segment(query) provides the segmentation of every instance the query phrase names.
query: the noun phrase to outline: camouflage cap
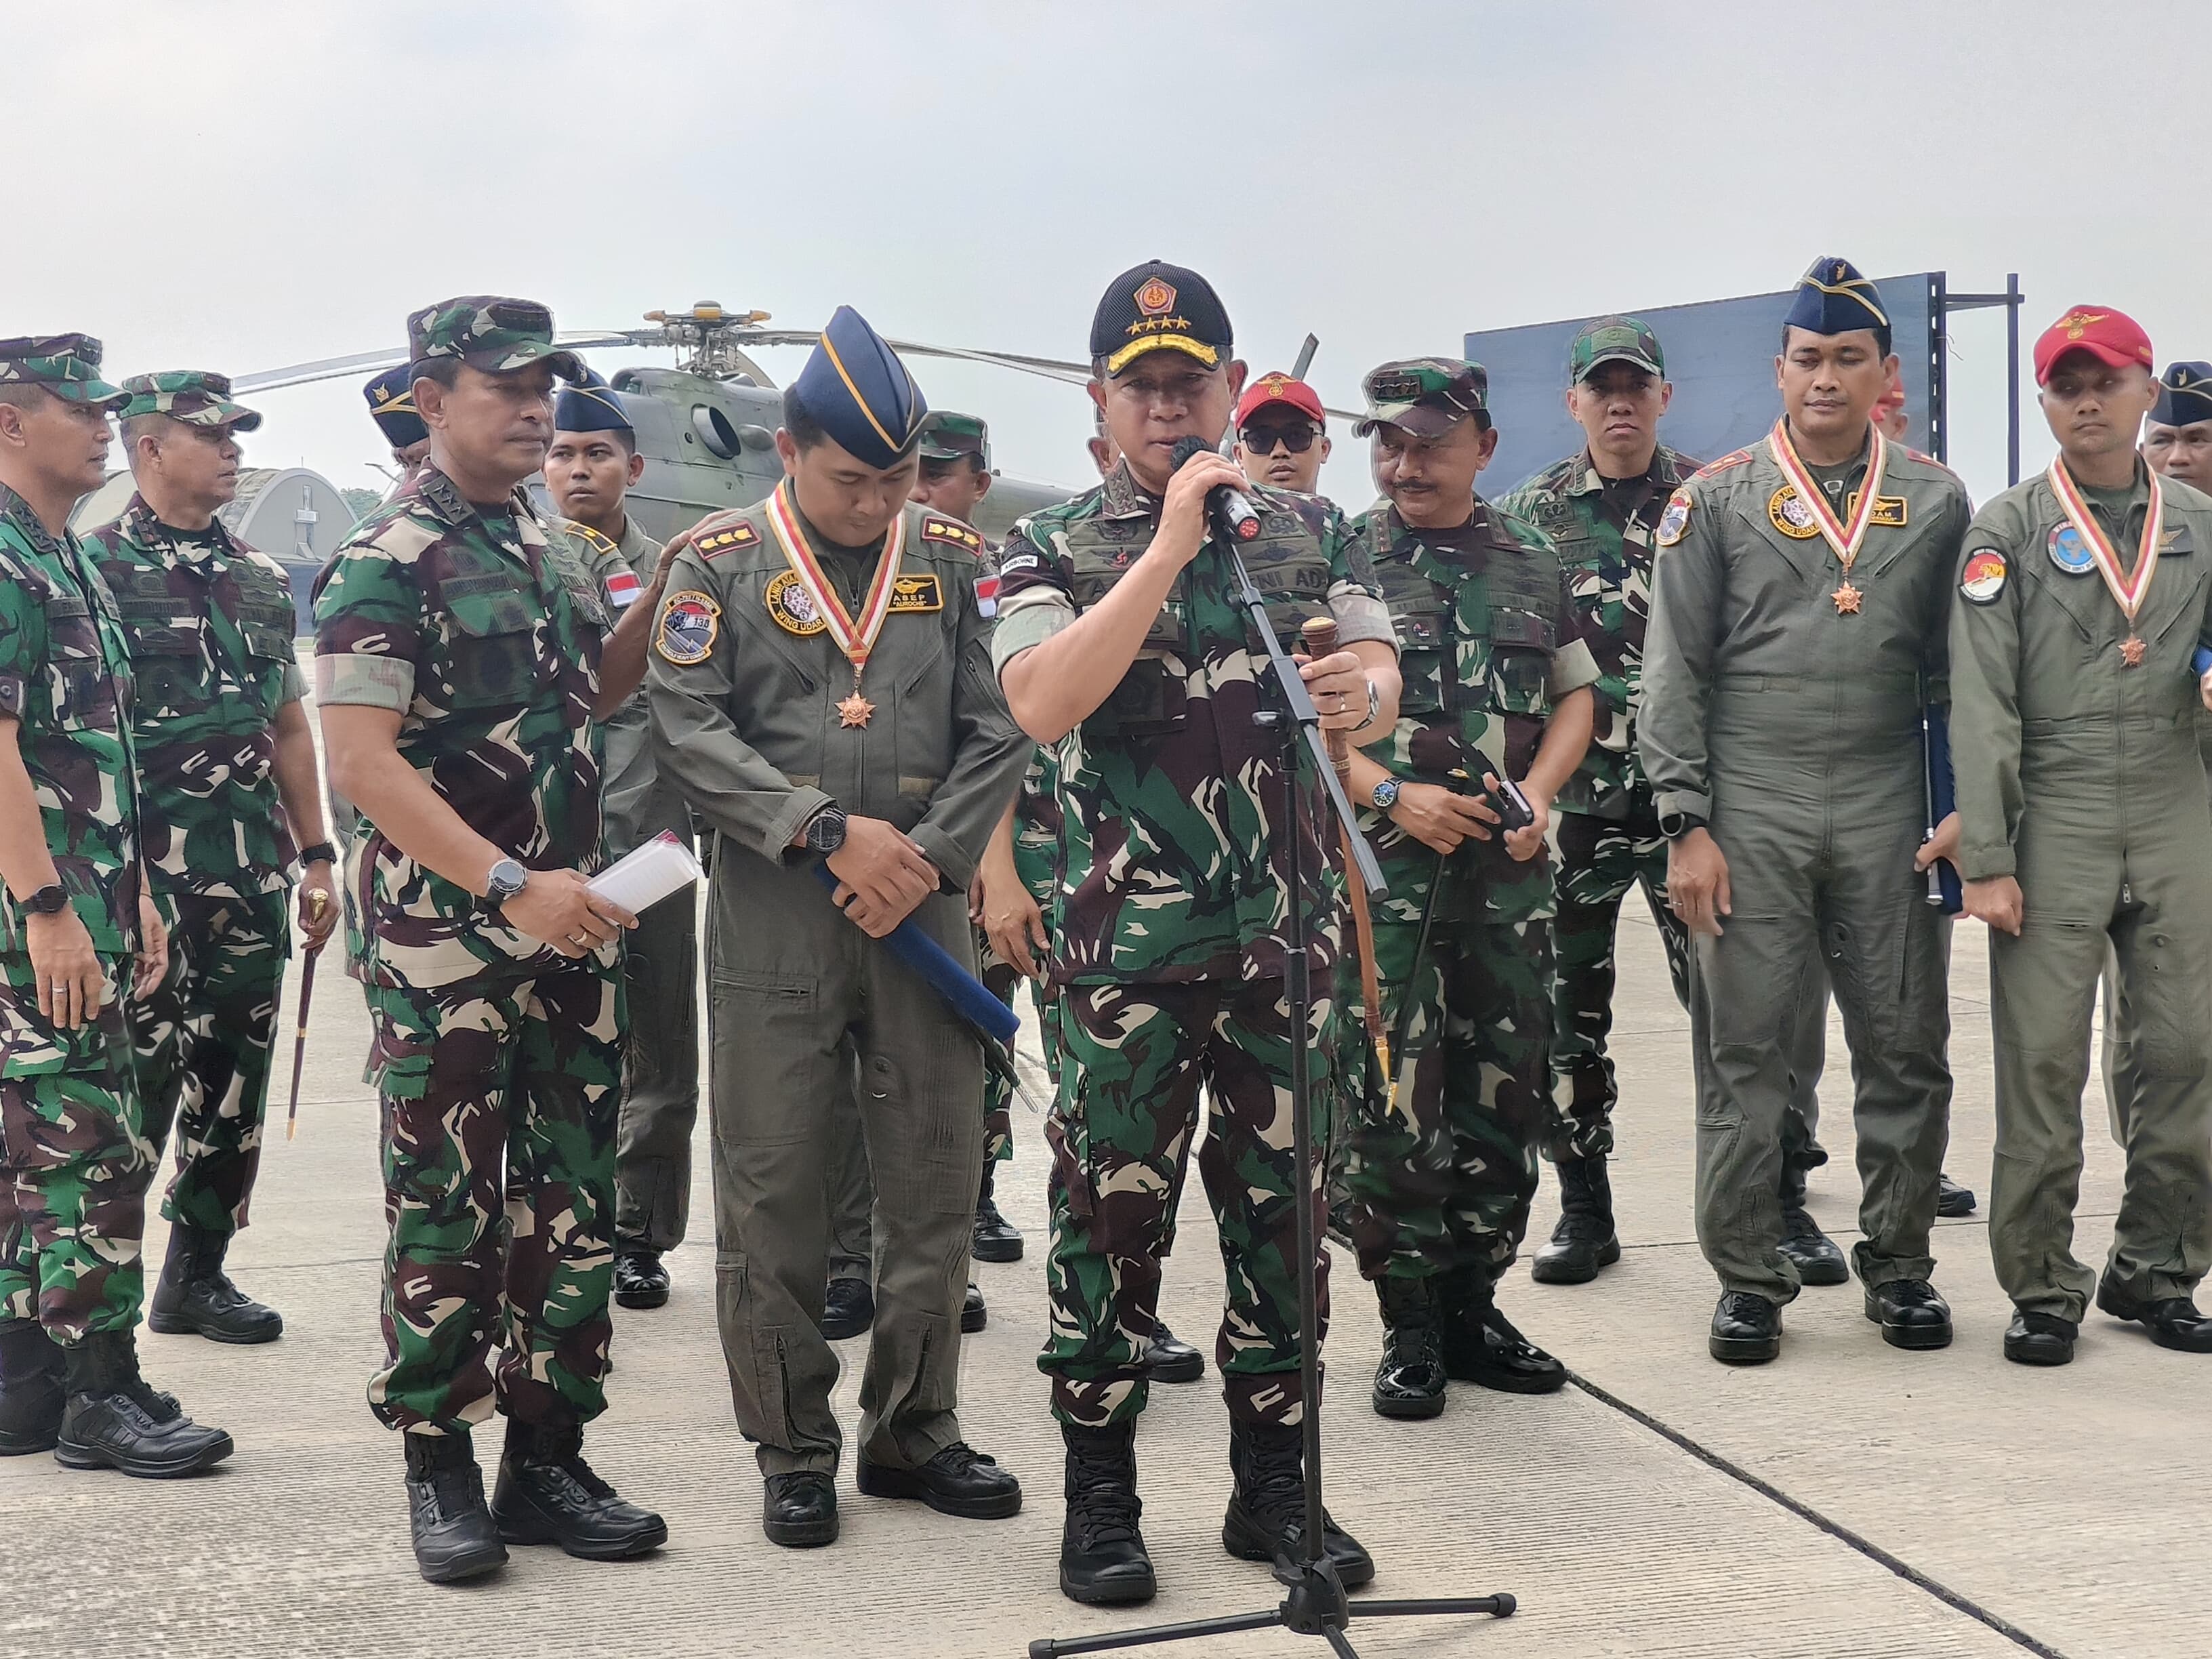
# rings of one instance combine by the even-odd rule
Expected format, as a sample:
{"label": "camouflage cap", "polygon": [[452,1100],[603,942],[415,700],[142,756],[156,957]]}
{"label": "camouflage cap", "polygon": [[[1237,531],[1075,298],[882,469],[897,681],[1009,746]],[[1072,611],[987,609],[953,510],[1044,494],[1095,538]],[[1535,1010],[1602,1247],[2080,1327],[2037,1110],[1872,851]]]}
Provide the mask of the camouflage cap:
{"label": "camouflage cap", "polygon": [[534,301],[499,296],[475,295],[449,299],[411,313],[406,327],[411,362],[417,368],[432,360],[453,359],[484,373],[509,373],[544,360],[561,380],[575,381],[585,373],[580,358],[554,343],[553,319],[549,308]]}
{"label": "camouflage cap", "polygon": [[158,413],[189,425],[252,432],[261,424],[261,415],[230,399],[231,382],[227,375],[202,371],[173,371],[132,377],[124,381],[122,390],[130,394],[130,401],[117,412],[124,419]]}
{"label": "camouflage cap", "polygon": [[981,467],[987,471],[992,466],[987,423],[981,418],[952,411],[933,410],[924,420],[919,453],[924,461],[952,461],[969,455],[975,456]]}
{"label": "camouflage cap", "polygon": [[99,378],[103,349],[100,340],[79,332],[48,337],[19,337],[0,340],[0,384],[38,385],[66,401],[114,407],[127,400],[128,394]]}
{"label": "camouflage cap", "polygon": [[1578,383],[1595,369],[1610,362],[1623,362],[1662,380],[1665,374],[1663,356],[1656,333],[1639,319],[1613,314],[1591,320],[1577,332],[1569,348],[1569,382]]}
{"label": "camouflage cap", "polygon": [[1364,379],[1361,388],[1368,407],[1352,428],[1356,435],[1364,436],[1380,424],[1395,425],[1423,439],[1440,436],[1467,416],[1480,414],[1486,424],[1487,372],[1481,365],[1463,360],[1437,357],[1390,362],[1372,369]]}

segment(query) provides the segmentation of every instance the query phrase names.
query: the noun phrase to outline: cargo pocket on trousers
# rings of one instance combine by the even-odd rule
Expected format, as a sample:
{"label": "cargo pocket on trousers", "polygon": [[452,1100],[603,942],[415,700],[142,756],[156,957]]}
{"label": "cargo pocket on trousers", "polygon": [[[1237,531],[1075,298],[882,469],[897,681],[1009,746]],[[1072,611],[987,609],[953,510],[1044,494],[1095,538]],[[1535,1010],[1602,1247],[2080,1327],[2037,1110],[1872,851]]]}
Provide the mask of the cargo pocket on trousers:
{"label": "cargo pocket on trousers", "polygon": [[[930,1055],[916,1055],[903,1062],[881,1054],[864,1054],[858,1078],[868,1112],[880,1126],[896,1118],[888,1147],[872,1137],[870,1145],[872,1173],[880,1194],[890,1194],[908,1215],[971,1214],[981,1170],[981,1115],[972,1095],[965,1097],[964,1109],[927,1109],[915,1097],[931,1088]],[[908,1074],[909,1064],[924,1068],[919,1079]]]}

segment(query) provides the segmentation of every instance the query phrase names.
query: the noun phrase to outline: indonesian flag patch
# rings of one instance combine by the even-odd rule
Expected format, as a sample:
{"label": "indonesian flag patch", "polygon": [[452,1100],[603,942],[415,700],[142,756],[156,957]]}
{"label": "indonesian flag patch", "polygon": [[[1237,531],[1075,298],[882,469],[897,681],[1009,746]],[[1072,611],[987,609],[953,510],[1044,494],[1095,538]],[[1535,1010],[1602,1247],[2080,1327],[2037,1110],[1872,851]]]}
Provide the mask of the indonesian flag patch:
{"label": "indonesian flag patch", "polygon": [[642,583],[635,573],[625,570],[609,574],[605,585],[607,599],[611,606],[619,611],[627,608],[641,595]]}
{"label": "indonesian flag patch", "polygon": [[975,583],[975,592],[981,615],[987,618],[994,617],[997,611],[1000,579],[996,574],[978,578]]}

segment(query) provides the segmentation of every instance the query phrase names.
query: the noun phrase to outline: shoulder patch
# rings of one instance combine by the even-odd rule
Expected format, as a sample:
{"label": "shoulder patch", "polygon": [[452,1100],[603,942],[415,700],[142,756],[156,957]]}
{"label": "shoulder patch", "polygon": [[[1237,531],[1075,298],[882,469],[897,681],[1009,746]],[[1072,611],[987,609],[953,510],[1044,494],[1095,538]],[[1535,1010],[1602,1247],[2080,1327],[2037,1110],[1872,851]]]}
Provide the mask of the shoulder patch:
{"label": "shoulder patch", "polygon": [[928,514],[922,518],[921,534],[923,539],[954,545],[980,557],[983,550],[983,538],[979,532],[963,522]]}
{"label": "shoulder patch", "polygon": [[563,517],[555,519],[554,523],[560,530],[585,544],[602,556],[620,556],[618,545],[603,533],[580,522]]}
{"label": "shoulder patch", "polygon": [[1686,489],[1678,488],[1672,493],[1656,527],[1654,539],[1658,547],[1670,547],[1679,542],[1686,532],[1692,507],[1692,498]]}
{"label": "shoulder patch", "polygon": [[1734,451],[1708,464],[1698,470],[1692,477],[1700,479],[1711,477],[1749,462],[1753,459],[1753,451],[1746,448]]}
{"label": "shoulder patch", "polygon": [[693,665],[708,659],[718,635],[720,607],[708,595],[695,590],[684,590],[667,597],[656,628],[655,647],[665,659],[676,665]]}
{"label": "shoulder patch", "polygon": [[713,533],[693,544],[702,558],[710,560],[723,553],[756,544],[761,540],[758,531],[749,522],[740,522]]}
{"label": "shoulder patch", "polygon": [[2008,575],[2008,566],[2002,555],[1993,550],[1985,549],[1971,555],[1964,565],[1960,590],[1966,599],[1977,605],[1986,605],[1995,603],[2003,592]]}
{"label": "shoulder patch", "polygon": [[1009,572],[1036,568],[1041,564],[1041,556],[1034,550],[1025,550],[1004,558],[1000,562],[1000,572],[1002,576]]}

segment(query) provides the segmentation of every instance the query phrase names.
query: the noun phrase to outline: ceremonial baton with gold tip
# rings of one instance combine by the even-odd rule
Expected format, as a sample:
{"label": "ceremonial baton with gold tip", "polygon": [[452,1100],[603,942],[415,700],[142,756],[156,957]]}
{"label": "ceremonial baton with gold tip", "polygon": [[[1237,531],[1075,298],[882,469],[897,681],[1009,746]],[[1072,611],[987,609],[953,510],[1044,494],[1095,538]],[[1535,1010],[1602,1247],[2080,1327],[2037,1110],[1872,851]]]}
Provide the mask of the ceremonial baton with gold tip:
{"label": "ceremonial baton with gold tip", "polygon": [[[1360,974],[1364,1024],[1387,1085],[1395,1085],[1389,1044],[1383,1028],[1372,921],[1368,894],[1356,872],[1349,825],[1340,826],[1347,890],[1354,927]],[[1334,617],[1314,617],[1302,626],[1303,642],[1309,656],[1316,660],[1339,649],[1339,627]],[[1327,734],[1329,759],[1340,781],[1349,784],[1350,739],[1348,732],[1332,729]]]}
{"label": "ceremonial baton with gold tip", "polygon": [[[316,965],[325,939],[310,945],[306,953],[301,973],[293,1069],[289,1093],[286,1136],[288,1142],[295,1138],[300,1093],[308,1030],[308,1020]],[[308,894],[310,921],[319,924],[329,905],[329,895],[319,890]]]}

